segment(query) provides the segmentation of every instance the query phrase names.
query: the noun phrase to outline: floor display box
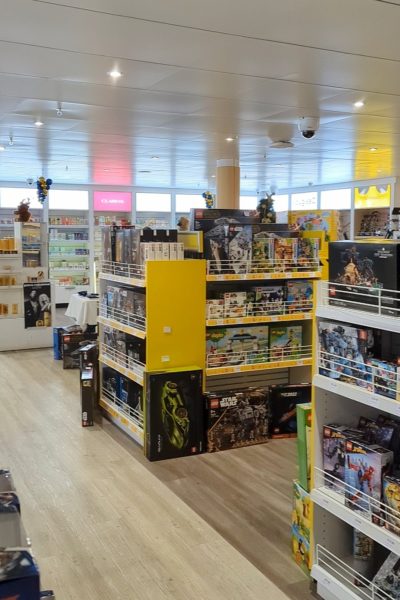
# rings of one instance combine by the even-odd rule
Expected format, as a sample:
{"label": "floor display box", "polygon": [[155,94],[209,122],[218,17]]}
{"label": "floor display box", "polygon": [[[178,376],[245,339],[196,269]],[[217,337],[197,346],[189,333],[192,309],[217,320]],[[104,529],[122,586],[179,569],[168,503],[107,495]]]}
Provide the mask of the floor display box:
{"label": "floor display box", "polygon": [[371,312],[378,312],[380,301],[382,314],[396,316],[400,315],[400,294],[394,292],[400,292],[400,242],[387,240],[376,242],[357,242],[341,241],[329,243],[329,304]]}
{"label": "floor display box", "polygon": [[202,370],[169,371],[152,373],[147,373],[145,386],[146,392],[146,428],[145,451],[147,458],[152,461],[179,457],[197,454],[204,451],[204,414],[202,388]]}

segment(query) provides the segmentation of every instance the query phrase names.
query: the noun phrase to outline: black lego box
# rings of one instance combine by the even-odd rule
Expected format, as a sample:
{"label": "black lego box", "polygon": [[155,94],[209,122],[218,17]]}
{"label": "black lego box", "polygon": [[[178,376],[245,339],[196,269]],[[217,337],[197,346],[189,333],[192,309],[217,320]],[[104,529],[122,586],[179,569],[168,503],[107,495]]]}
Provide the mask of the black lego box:
{"label": "black lego box", "polygon": [[55,360],[61,360],[62,358],[61,343],[61,333],[65,331],[63,327],[54,327],[53,330],[53,356]]}
{"label": "black lego box", "polygon": [[259,388],[249,388],[239,392],[230,391],[206,394],[206,434],[207,452],[213,452],[242,447],[266,442],[269,436],[269,427],[270,413],[267,390]]}
{"label": "black lego box", "polygon": [[[329,303],[334,305],[372,312],[378,312],[379,296],[381,296],[382,313],[398,317],[400,306],[400,294],[393,293],[400,290],[400,242],[391,240],[383,240],[378,242],[368,242],[364,241],[356,242],[345,241],[331,242],[329,246]],[[394,290],[394,292],[383,291],[379,290]]]}
{"label": "black lego box", "polygon": [[77,332],[67,332],[61,334],[61,342],[63,362],[63,369],[80,369],[80,353],[79,355],[80,348],[89,342],[97,339],[97,334],[79,331]]}
{"label": "black lego box", "polygon": [[80,348],[79,352],[80,356],[80,383],[81,403],[82,427],[94,426],[94,417],[95,407],[98,401],[98,348],[97,343],[90,343]]}
{"label": "black lego box", "polygon": [[204,451],[204,409],[202,391],[202,371],[198,369],[191,370],[187,370],[146,373],[146,429],[145,452],[148,459],[152,461],[179,457],[196,454]]}
{"label": "black lego box", "polygon": [[271,426],[270,427],[271,438],[284,438],[297,436],[297,429],[296,408],[297,404],[307,403],[311,401],[311,385],[307,383],[302,384],[274,385],[270,387]]}
{"label": "black lego box", "polygon": [[0,549],[0,563],[1,567],[0,590],[0,600],[40,600],[41,596],[40,591],[40,580],[38,568],[33,558],[28,550],[18,549]]}

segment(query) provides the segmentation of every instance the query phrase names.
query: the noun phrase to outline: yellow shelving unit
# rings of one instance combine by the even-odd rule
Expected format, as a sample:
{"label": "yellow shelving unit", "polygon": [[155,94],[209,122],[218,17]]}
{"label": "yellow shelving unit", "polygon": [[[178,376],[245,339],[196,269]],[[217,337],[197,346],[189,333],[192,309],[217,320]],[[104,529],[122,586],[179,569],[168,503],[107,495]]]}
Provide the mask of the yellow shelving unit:
{"label": "yellow shelving unit", "polygon": [[[100,272],[100,300],[105,295],[108,286],[118,286],[135,289],[145,294],[146,317],[144,317],[107,307],[100,301],[100,314],[98,320],[100,327],[100,363],[111,368],[144,388],[147,373],[158,371],[183,370],[192,368],[205,369],[205,309],[206,287],[206,265],[204,260],[187,260],[183,261],[147,261],[142,273],[133,278],[131,269],[126,269],[126,276],[114,274],[121,268],[116,264],[107,266],[106,272]],[[100,404],[111,420],[137,442],[143,446],[146,427],[143,414],[123,404],[115,395],[104,389],[101,382]],[[146,361],[142,363],[111,347],[104,343],[104,328],[130,334],[146,343]]]}

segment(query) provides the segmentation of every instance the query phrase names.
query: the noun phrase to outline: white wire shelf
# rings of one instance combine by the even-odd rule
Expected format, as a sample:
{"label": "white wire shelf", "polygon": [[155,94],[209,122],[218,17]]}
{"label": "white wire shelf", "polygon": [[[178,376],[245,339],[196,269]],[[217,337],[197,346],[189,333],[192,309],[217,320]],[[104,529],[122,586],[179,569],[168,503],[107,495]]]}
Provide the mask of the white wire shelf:
{"label": "white wire shelf", "polygon": [[88,244],[89,240],[87,239],[72,239],[54,238],[50,238],[49,240],[49,244],[54,244],[62,246],[66,244],[66,245],[75,244],[73,245],[80,244]]}
{"label": "white wire shelf", "polygon": [[72,229],[87,228],[90,226],[86,223],[87,224],[80,223],[82,224],[67,224],[69,225],[63,224],[55,224],[49,223],[49,229]]}
{"label": "white wire shelf", "polygon": [[321,281],[318,287],[317,309],[316,313],[318,317],[330,319],[357,324],[364,326],[400,333],[400,291],[362,286],[340,284],[335,282]]}
{"label": "white wire shelf", "polygon": [[315,278],[321,276],[319,259],[301,260],[289,259],[271,259],[267,261],[244,261],[238,262],[230,260],[218,261],[207,261],[207,281],[242,280],[273,279],[298,278]]}
{"label": "white wire shelf", "polygon": [[104,343],[100,343],[100,356],[99,361],[111,367],[131,380],[143,385],[144,381],[144,376],[145,366],[144,364],[113,348]]}
{"label": "white wire shelf", "polygon": [[217,352],[207,354],[206,361],[207,368],[205,373],[209,376],[240,372],[281,368],[300,366],[307,366],[312,364],[312,345],[301,345],[294,348],[277,348],[245,351],[227,352]]}
{"label": "white wire shelf", "polygon": [[272,302],[265,306],[249,305],[238,306],[236,305],[221,306],[225,316],[217,317],[212,316],[212,305],[207,305],[207,326],[214,326],[236,324],[240,324],[263,323],[285,321],[306,320],[312,318],[313,302],[304,300],[295,302],[288,301],[282,302]]}
{"label": "white wire shelf", "polygon": [[[346,562],[322,546],[316,545],[315,562],[312,568],[311,575],[317,582],[322,589],[322,598],[331,597],[330,594],[339,600],[393,600],[393,597],[371,581],[359,573]],[[327,590],[327,595],[324,594],[324,590]]]}
{"label": "white wire shelf", "polygon": [[355,488],[332,475],[332,474],[315,467],[314,472],[314,488],[311,493],[311,499],[318,505],[395,553],[400,555],[400,513],[364,492]]}
{"label": "white wire shelf", "polygon": [[[376,397],[382,396],[392,400],[400,401],[400,367],[394,364],[383,361],[373,358],[368,358],[361,360],[355,360],[350,353],[346,354],[347,350],[343,352],[343,356],[323,350],[319,346],[318,355],[318,364],[319,374],[323,377],[358,388],[369,394],[373,394]],[[372,404],[373,402],[372,397],[368,396]]]}
{"label": "white wire shelf", "polygon": [[139,444],[143,445],[144,441],[144,428],[143,415],[141,411],[130,407],[130,406],[122,402],[118,397],[107,390],[103,386],[99,402],[101,407],[106,411],[113,422],[122,429]]}
{"label": "white wire shelf", "polygon": [[109,326],[120,331],[124,332],[143,339],[146,337],[146,319],[145,317],[118,309],[101,305],[99,311],[99,315],[98,320],[102,325]]}
{"label": "white wire shelf", "polygon": [[100,278],[105,280],[118,282],[137,287],[145,287],[145,266],[137,264],[120,263],[109,261],[102,261],[101,267],[101,271],[99,275]]}

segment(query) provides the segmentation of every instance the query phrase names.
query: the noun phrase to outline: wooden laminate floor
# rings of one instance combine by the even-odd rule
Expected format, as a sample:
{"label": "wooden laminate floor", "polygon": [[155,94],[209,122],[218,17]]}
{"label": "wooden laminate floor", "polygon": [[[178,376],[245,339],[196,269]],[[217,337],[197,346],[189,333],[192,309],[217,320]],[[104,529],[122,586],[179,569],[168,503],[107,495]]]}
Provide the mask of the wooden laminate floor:
{"label": "wooden laminate floor", "polygon": [[265,445],[227,452],[156,463],[147,463],[138,447],[106,420],[87,430],[80,428],[79,388],[77,371],[63,371],[60,363],[53,361],[50,350],[0,353],[0,466],[11,467],[21,499],[23,518],[41,569],[43,588],[54,588],[57,600],[190,600],[277,600],[309,598],[308,582],[290,558],[289,533],[291,498],[291,480],[295,475],[295,446],[291,440],[276,441]]}

